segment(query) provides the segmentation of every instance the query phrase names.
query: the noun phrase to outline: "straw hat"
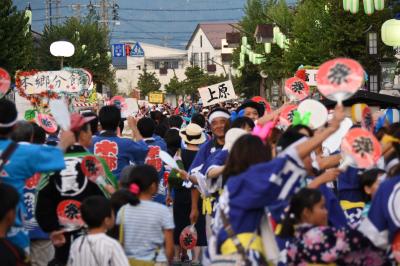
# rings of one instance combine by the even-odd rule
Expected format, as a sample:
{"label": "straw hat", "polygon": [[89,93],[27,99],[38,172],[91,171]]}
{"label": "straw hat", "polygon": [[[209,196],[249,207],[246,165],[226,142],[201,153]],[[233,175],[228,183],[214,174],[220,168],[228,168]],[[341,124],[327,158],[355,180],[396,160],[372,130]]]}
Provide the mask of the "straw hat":
{"label": "straw hat", "polygon": [[193,123],[190,123],[186,128],[182,129],[181,129],[179,134],[181,138],[185,141],[185,143],[196,145],[198,145],[204,143],[206,140],[206,138],[203,133],[203,129],[198,125]]}

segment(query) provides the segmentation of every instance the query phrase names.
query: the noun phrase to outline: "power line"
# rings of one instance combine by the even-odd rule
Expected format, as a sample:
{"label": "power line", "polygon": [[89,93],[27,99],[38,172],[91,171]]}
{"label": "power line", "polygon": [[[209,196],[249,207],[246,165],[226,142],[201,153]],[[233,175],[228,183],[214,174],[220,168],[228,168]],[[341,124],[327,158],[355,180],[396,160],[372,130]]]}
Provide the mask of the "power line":
{"label": "power line", "polygon": [[148,11],[161,12],[165,11],[170,12],[191,12],[208,11],[206,12],[213,11],[224,11],[237,10],[241,10],[245,9],[243,7],[231,8],[219,8],[195,9],[151,9],[133,8],[125,8],[121,7],[121,11]]}
{"label": "power line", "polygon": [[115,30],[112,32],[117,33],[135,33],[152,34],[189,34],[193,33],[192,31],[182,32],[166,32],[146,31],[147,32],[139,31],[140,32],[136,31],[125,31]]}
{"label": "power line", "polygon": [[203,19],[205,18],[199,19],[181,20],[159,20],[141,19],[127,19],[121,18],[120,21],[124,21],[141,22],[167,22],[172,23],[191,22],[201,22],[210,20],[215,21],[236,21],[239,19],[237,18],[232,18],[214,19]]}

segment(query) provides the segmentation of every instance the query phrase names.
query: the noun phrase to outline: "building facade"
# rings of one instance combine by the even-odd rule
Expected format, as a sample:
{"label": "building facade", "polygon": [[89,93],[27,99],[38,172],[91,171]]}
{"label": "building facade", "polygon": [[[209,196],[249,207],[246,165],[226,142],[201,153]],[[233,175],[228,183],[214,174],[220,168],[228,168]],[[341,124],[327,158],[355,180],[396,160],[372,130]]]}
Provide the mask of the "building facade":
{"label": "building facade", "polygon": [[[186,50],[181,50],[145,43],[127,41],[121,44],[113,44],[113,65],[116,71],[116,79],[119,93],[128,95],[137,89],[137,85],[140,73],[141,74],[145,68],[147,72],[155,73],[161,84],[160,90],[164,90],[166,84],[176,75],[179,80],[185,79],[185,70],[189,65]],[[122,50],[115,51],[115,46],[123,47]]]}
{"label": "building facade", "polygon": [[199,23],[197,26],[186,46],[187,54],[190,65],[199,67],[210,74],[230,76],[234,74],[234,70],[231,67],[231,56],[233,52],[233,49],[229,47],[226,41],[226,33],[236,32],[237,23]]}

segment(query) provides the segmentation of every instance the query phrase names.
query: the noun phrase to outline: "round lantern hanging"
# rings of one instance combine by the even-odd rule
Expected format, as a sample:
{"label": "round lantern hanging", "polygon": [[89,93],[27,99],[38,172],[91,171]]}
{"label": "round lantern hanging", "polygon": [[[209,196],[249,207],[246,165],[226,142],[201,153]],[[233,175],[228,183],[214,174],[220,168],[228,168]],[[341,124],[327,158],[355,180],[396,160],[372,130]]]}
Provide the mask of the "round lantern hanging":
{"label": "round lantern hanging", "polygon": [[[375,10],[380,11],[384,9],[384,0],[363,0],[363,4],[365,13],[369,15],[373,14]],[[343,7],[345,11],[349,11],[353,14],[354,14],[358,13],[360,5],[360,0],[343,0]]]}
{"label": "round lantern hanging", "polygon": [[382,27],[381,28],[381,38],[383,43],[389,46],[395,47],[400,46],[400,16],[399,14],[393,19],[391,19],[383,23]]}

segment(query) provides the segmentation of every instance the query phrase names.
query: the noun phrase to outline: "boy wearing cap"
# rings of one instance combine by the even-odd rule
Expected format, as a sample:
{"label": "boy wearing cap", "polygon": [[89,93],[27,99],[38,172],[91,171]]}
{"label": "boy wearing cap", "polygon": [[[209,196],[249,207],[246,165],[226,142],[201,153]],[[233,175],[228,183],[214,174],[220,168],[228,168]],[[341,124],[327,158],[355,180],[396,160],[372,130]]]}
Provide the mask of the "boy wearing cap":
{"label": "boy wearing cap", "polygon": [[63,156],[63,152],[73,141],[73,136],[71,132],[62,132],[59,147],[53,147],[30,144],[16,144],[9,139],[17,121],[17,110],[14,103],[6,99],[0,99],[0,153],[2,157],[8,153],[9,155],[7,159],[1,158],[4,163],[0,172],[0,181],[12,186],[17,190],[20,197],[17,209],[17,216],[15,222],[7,236],[8,239],[29,254],[29,238],[27,230],[23,226],[23,218],[26,213],[26,209],[24,204],[22,195],[26,180],[38,172],[45,173],[65,168]]}
{"label": "boy wearing cap", "polygon": [[69,147],[66,151],[64,159],[66,168],[61,171],[57,171],[49,175],[42,178],[38,187],[37,203],[36,208],[36,218],[41,228],[46,232],[50,233],[50,237],[55,247],[55,256],[49,265],[65,265],[68,259],[69,249],[72,241],[83,233],[80,211],[80,206],[82,201],[89,196],[98,195],[104,197],[108,197],[110,187],[116,187],[116,181],[107,167],[105,162],[98,158],[105,172],[104,180],[107,186],[99,185],[88,178],[83,171],[81,164],[85,156],[92,156],[85,147],[89,147],[91,143],[92,137],[90,122],[93,118],[91,117],[84,117],[79,114],[75,113],[71,115],[71,130],[74,133],[76,140],[75,144]]}

